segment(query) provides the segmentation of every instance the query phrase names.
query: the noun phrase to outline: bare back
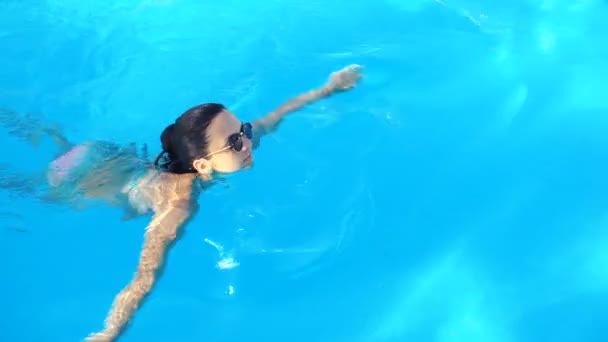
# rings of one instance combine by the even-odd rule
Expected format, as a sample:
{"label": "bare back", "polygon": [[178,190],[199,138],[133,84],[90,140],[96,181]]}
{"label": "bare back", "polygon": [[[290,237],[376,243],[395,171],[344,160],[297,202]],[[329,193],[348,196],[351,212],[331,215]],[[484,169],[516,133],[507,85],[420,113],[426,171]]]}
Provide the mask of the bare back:
{"label": "bare back", "polygon": [[124,188],[130,205],[141,213],[151,211],[155,213],[159,213],[172,207],[187,207],[191,210],[196,209],[196,202],[199,192],[196,182],[198,178],[193,174],[176,174],[165,172],[155,169],[151,169],[144,175],[131,185]]}

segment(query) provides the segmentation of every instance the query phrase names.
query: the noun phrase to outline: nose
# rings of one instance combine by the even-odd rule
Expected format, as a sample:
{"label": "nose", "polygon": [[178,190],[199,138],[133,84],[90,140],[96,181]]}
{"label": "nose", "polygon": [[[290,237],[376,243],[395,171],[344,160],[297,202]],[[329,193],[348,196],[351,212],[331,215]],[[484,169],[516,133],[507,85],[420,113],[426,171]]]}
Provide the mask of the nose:
{"label": "nose", "polygon": [[247,152],[247,151],[251,150],[252,145],[252,141],[248,138],[245,136],[243,136],[243,146],[242,150],[243,152]]}

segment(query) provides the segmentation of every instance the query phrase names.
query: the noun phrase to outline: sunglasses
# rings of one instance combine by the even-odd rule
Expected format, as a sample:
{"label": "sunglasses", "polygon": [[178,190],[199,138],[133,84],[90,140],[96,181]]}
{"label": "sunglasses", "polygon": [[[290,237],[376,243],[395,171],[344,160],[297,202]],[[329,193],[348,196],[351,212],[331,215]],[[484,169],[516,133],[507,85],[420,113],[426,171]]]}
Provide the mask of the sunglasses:
{"label": "sunglasses", "polygon": [[252,139],[252,125],[249,123],[242,124],[239,132],[230,135],[227,140],[227,146],[221,149],[211,153],[206,156],[205,158],[209,157],[215,154],[220,153],[229,149],[231,149],[236,152],[240,152],[243,147],[243,140],[242,138],[244,134],[248,139]]}

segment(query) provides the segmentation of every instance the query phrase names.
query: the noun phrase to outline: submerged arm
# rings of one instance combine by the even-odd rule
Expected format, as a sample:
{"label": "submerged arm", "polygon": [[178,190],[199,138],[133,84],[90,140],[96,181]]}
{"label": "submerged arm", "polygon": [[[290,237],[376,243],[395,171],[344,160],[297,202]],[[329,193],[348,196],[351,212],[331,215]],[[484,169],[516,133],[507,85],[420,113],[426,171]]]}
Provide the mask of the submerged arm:
{"label": "submerged arm", "polygon": [[331,95],[337,91],[342,91],[350,89],[354,87],[356,82],[361,78],[361,67],[358,65],[351,65],[331,74],[327,84],[320,88],[312,90],[291,99],[284,103],[276,109],[268,114],[256,120],[252,123],[254,131],[254,138],[257,143],[260,137],[274,131],[285,115],[302,107],[312,102]]}
{"label": "submerged arm", "polygon": [[89,336],[86,341],[113,341],[121,332],[135,312],[144,298],[150,291],[155,281],[156,273],[162,266],[169,245],[175,240],[178,230],[190,215],[189,203],[184,200],[169,206],[165,209],[156,213],[152,221],[147,228],[145,235],[144,244],[141,253],[137,271],[129,284],[116,296],[111,309],[106,319],[103,331]]}

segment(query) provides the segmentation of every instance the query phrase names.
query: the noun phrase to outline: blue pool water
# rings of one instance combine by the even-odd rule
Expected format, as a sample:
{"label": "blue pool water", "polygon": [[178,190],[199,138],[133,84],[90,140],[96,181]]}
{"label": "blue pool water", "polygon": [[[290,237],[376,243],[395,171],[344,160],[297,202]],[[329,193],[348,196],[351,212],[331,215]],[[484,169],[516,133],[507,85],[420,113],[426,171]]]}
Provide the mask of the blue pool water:
{"label": "blue pool water", "polygon": [[[607,341],[608,337],[608,101],[605,90],[608,77],[608,3],[600,0],[550,0],[482,1],[457,0],[303,1],[247,1],[143,0],[124,2],[58,0],[36,1],[3,0],[0,5],[0,108],[32,113],[61,126],[73,141],[104,139],[124,143],[148,143],[152,155],[159,153],[159,132],[187,108],[203,102],[222,102],[244,120],[255,119],[293,96],[323,84],[331,72],[352,63],[364,65],[364,80],[352,91],[316,103],[290,116],[256,153],[256,168],[229,177],[226,184],[201,195],[201,210],[171,250],[164,273],[120,341],[332,341],[413,341],[468,342]],[[135,269],[148,217],[122,222],[119,210],[103,207],[78,210],[42,203],[12,191],[0,191],[1,324],[0,341],[79,341],[101,327],[115,295],[128,283]],[[1,129],[3,180],[17,172],[26,174],[45,167],[53,155],[52,144],[46,140],[36,149]]]}

